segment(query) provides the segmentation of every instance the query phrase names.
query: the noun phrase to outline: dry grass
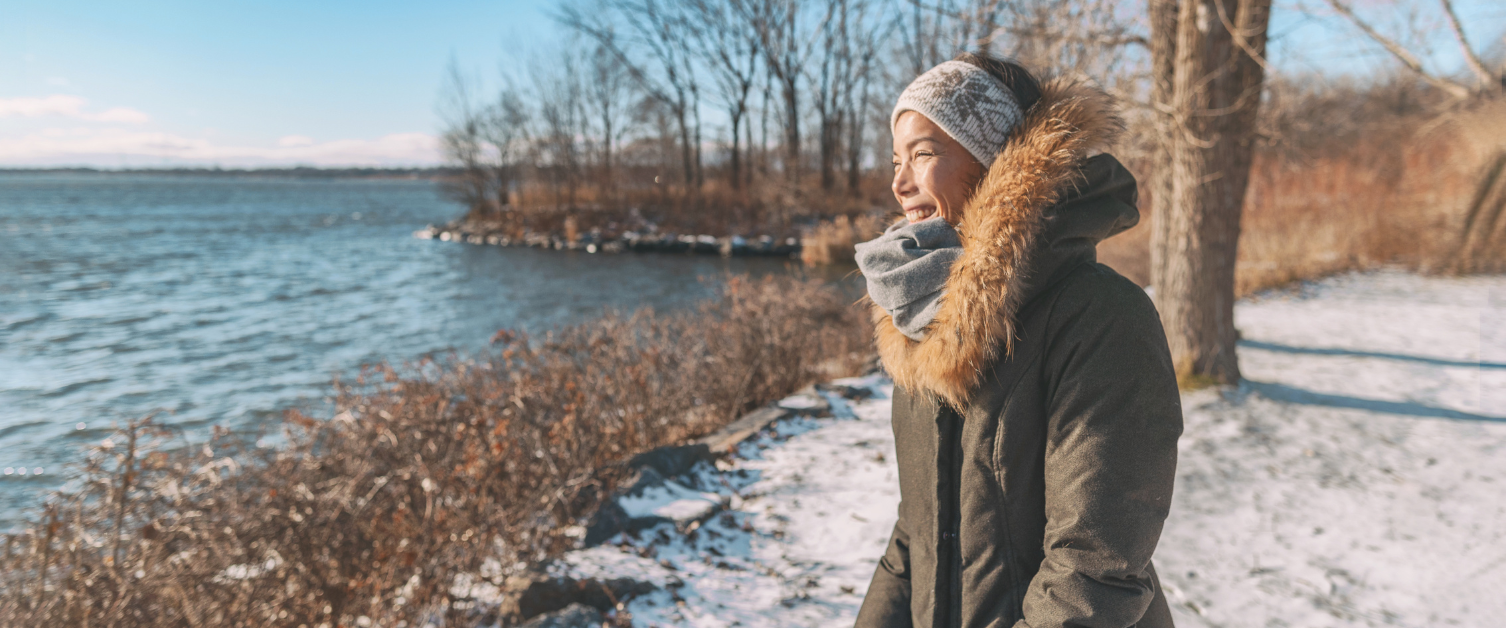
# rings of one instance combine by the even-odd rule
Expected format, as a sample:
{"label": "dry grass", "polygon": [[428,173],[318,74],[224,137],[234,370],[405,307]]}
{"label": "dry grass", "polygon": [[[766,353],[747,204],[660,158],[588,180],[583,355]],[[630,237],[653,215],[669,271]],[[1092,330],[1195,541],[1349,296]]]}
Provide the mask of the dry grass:
{"label": "dry grass", "polygon": [[711,431],[750,407],[785,395],[810,382],[854,371],[868,354],[871,334],[864,316],[824,286],[785,278],[754,281],[732,277],[718,298],[689,313],[613,316],[535,337],[501,331],[494,350],[482,356],[367,369],[357,381],[337,385],[335,417],[321,420],[290,412],[284,447],[260,448],[238,436],[218,432],[210,442],[186,447],[150,421],[139,422],[91,453],[75,488],[56,495],[25,532],[7,537],[0,561],[0,626],[236,626],[469,625],[492,620],[467,597],[468,588],[547,560],[576,545],[581,525],[624,472],[620,464],[634,453]]}
{"label": "dry grass", "polygon": [[[1387,120],[1364,133],[1294,150],[1286,146],[1267,146],[1257,153],[1244,208],[1235,291],[1240,295],[1347,271],[1394,265],[1423,272],[1499,272],[1506,268],[1506,221],[1500,208],[1506,200],[1506,177],[1487,190],[1481,188],[1506,150],[1506,102],[1493,101],[1443,115],[1418,114]],[[1105,242],[1099,246],[1099,259],[1144,286],[1149,282],[1149,203],[1142,196],[1142,224]],[[1472,211],[1479,217],[1466,233],[1468,218]]]}
{"label": "dry grass", "polygon": [[855,244],[873,239],[881,234],[886,226],[884,220],[872,215],[861,215],[854,218],[839,216],[832,220],[820,223],[802,240],[801,259],[805,264],[815,266],[838,264],[853,264],[855,257]]}

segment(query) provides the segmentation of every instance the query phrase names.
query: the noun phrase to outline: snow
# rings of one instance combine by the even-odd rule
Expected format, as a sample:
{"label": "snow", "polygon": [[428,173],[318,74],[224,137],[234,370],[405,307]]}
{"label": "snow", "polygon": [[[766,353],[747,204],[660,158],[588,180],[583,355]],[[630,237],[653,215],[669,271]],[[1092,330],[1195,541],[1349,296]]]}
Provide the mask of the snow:
{"label": "snow", "polygon": [[720,504],[720,497],[715,494],[705,493],[691,489],[673,481],[667,481],[660,485],[648,488],[636,496],[624,496],[617,501],[630,518],[662,517],[676,521],[681,521],[699,518],[708,514]]}
{"label": "snow", "polygon": [[[1506,614],[1506,498],[1506,277],[1442,278],[1380,272],[1344,276],[1241,302],[1236,310],[1244,384],[1237,389],[1184,394],[1185,425],[1174,505],[1155,560],[1179,626],[1490,626]],[[898,500],[888,381],[873,376],[835,382],[874,390],[874,397],[854,403],[823,391],[835,418],[794,417],[776,423],[715,467],[704,465],[633,509],[659,514],[678,502],[702,503],[685,535],[668,522],[568,556],[555,570],[578,577],[630,577],[660,583],[665,589],[627,603],[636,626],[850,626],[895,519]]]}
{"label": "snow", "polygon": [[1319,283],[1299,292],[1240,303],[1235,318],[1245,340],[1239,354],[1247,384],[1228,398],[1208,390],[1183,397],[1186,419],[1173,512],[1158,548],[1157,563],[1179,626],[1502,626],[1506,606],[1506,498],[1506,277],[1444,279],[1385,272],[1346,276]]}
{"label": "snow", "polygon": [[821,404],[821,400],[808,395],[795,395],[782,400],[778,402],[779,407],[791,410],[808,410],[818,408]]}

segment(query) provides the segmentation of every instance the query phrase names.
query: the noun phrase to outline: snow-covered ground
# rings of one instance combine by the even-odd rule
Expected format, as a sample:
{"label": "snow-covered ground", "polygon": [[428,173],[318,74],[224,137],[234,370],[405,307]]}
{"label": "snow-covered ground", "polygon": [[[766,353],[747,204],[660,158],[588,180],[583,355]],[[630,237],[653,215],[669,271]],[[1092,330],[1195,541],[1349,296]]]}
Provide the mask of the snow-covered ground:
{"label": "snow-covered ground", "polygon": [[[1158,570],[1181,626],[1506,626],[1506,345],[1506,277],[1446,279],[1383,272],[1345,276],[1240,303],[1237,312],[1245,384],[1236,391],[1202,391],[1184,396],[1186,422],[1174,508],[1157,553]],[[633,577],[671,586],[627,604],[636,625],[735,626],[850,626],[894,520],[898,500],[887,381],[871,378],[840,382],[872,388],[875,398],[849,404],[830,394],[836,419],[786,419],[742,446],[737,456],[713,469],[704,463],[679,491],[685,499],[728,503],[725,509],[685,535],[666,524],[569,556],[559,570],[578,576]]]}

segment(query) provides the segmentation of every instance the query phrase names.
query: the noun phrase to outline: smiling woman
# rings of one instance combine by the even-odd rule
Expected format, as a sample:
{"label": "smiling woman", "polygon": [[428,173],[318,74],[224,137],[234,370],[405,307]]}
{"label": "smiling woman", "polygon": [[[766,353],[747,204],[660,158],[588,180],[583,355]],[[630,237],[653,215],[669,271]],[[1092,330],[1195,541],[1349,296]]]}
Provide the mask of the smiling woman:
{"label": "smiling woman", "polygon": [[1176,382],[1160,321],[1144,290],[1095,260],[1095,244],[1136,224],[1135,180],[1113,156],[1095,154],[1110,145],[1121,127],[1109,98],[1097,90],[1058,78],[1041,85],[1019,66],[979,55],[965,55],[920,75],[902,94],[894,110],[895,195],[907,216],[876,240],[859,245],[857,258],[872,299],[879,355],[896,383],[892,416],[902,499],[892,539],[874,575],[856,624],[862,628],[913,626],[1170,626],[1172,619],[1150,560],[1170,505],[1181,416]]}

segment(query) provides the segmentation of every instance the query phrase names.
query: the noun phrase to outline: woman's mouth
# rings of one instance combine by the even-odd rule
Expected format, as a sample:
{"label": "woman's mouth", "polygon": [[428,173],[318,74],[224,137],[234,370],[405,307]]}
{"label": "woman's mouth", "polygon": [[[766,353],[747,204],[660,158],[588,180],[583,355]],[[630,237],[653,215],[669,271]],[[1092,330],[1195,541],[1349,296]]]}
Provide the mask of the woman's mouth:
{"label": "woman's mouth", "polygon": [[908,222],[913,223],[921,221],[936,215],[936,207],[927,205],[905,209],[904,214]]}

